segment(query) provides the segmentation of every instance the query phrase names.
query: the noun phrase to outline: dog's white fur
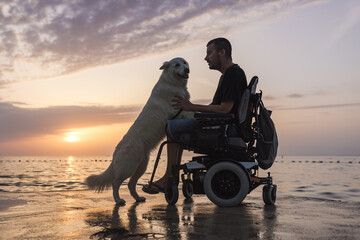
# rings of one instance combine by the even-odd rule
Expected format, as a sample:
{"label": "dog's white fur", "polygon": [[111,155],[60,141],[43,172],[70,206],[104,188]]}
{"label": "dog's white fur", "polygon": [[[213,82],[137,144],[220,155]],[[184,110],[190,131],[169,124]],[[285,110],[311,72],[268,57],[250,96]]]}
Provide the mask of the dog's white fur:
{"label": "dog's white fur", "polygon": [[[148,100],[142,111],[129,130],[117,146],[114,152],[112,161],[107,170],[99,175],[92,175],[88,177],[85,182],[90,189],[94,189],[100,192],[112,185],[114,199],[117,204],[125,204],[125,200],[121,199],[119,195],[119,188],[125,179],[130,178],[128,185],[129,190],[135,201],[142,202],[146,199],[137,195],[136,186],[138,180],[145,172],[148,164],[150,152],[154,149],[165,136],[165,128],[168,119],[172,119],[177,114],[178,110],[174,110],[171,101],[177,96],[181,96],[189,99],[190,97],[187,87],[187,83],[189,71],[188,63],[183,58],[175,58],[165,63],[159,68],[163,71]],[[190,117],[191,113],[182,112],[179,117]]]}

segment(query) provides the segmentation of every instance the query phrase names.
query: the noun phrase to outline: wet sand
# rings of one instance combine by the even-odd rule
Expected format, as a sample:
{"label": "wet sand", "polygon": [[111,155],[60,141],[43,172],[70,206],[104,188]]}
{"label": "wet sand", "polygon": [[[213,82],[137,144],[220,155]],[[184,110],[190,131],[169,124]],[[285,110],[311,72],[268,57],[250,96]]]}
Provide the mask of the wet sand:
{"label": "wet sand", "polygon": [[191,201],[180,196],[178,203],[174,206],[167,205],[163,195],[143,195],[147,197],[147,202],[136,204],[123,188],[122,192],[127,204],[119,207],[114,204],[110,190],[100,194],[89,191],[28,193],[0,193],[0,239],[359,239],[360,233],[360,203],[325,200],[311,198],[284,196],[278,198],[275,206],[265,206],[261,197],[261,189],[257,189],[247,196],[242,205],[232,208],[221,208],[214,205],[203,195],[195,195]]}

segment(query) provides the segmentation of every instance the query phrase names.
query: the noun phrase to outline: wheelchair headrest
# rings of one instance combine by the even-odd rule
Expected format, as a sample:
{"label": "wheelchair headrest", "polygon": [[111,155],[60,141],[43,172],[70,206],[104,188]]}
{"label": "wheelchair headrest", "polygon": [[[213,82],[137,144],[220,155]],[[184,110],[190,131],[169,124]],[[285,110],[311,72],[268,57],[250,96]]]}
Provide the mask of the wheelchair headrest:
{"label": "wheelchair headrest", "polygon": [[252,78],[248,86],[248,88],[250,91],[250,92],[252,95],[256,93],[256,90],[258,82],[258,78],[259,77],[256,76],[252,77]]}
{"label": "wheelchair headrest", "polygon": [[258,82],[258,78],[257,76],[253,76],[247,88],[243,93],[241,97],[240,104],[238,108],[238,122],[240,125],[243,124],[250,115],[249,114],[249,103],[251,95],[255,95],[256,93],[256,89]]}

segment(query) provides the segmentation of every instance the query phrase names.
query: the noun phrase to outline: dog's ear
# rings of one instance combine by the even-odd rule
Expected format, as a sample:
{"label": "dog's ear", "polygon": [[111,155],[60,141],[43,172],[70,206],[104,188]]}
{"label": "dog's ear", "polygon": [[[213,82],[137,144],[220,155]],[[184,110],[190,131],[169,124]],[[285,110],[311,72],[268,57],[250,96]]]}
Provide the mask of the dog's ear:
{"label": "dog's ear", "polygon": [[167,61],[163,63],[163,64],[160,68],[160,70],[166,69],[170,67],[170,62]]}

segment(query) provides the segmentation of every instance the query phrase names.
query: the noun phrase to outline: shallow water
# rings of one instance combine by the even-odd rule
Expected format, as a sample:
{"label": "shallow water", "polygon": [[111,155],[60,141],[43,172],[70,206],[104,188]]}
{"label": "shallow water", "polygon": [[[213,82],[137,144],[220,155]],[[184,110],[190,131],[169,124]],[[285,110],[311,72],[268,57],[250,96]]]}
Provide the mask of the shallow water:
{"label": "shallow water", "polygon": [[[360,156],[349,156],[343,157],[335,156],[329,157],[289,156],[277,157],[277,159],[273,167],[266,171],[260,170],[260,176],[266,176],[268,171],[270,171],[274,182],[278,187],[278,195],[285,195],[311,197],[326,199],[360,202]],[[91,174],[98,174],[105,170],[111,162],[111,156],[69,157],[33,157],[26,156],[22,157],[0,157],[0,192],[43,192],[54,191],[85,190],[87,187],[82,183],[86,177]],[[154,157],[152,157],[147,171],[143,177],[139,180],[139,185],[145,184],[150,179],[151,173],[154,164]],[[161,176],[165,168],[164,157],[160,162],[157,176]],[[192,157],[184,157],[183,163]],[[124,184],[128,184],[125,180]]]}

